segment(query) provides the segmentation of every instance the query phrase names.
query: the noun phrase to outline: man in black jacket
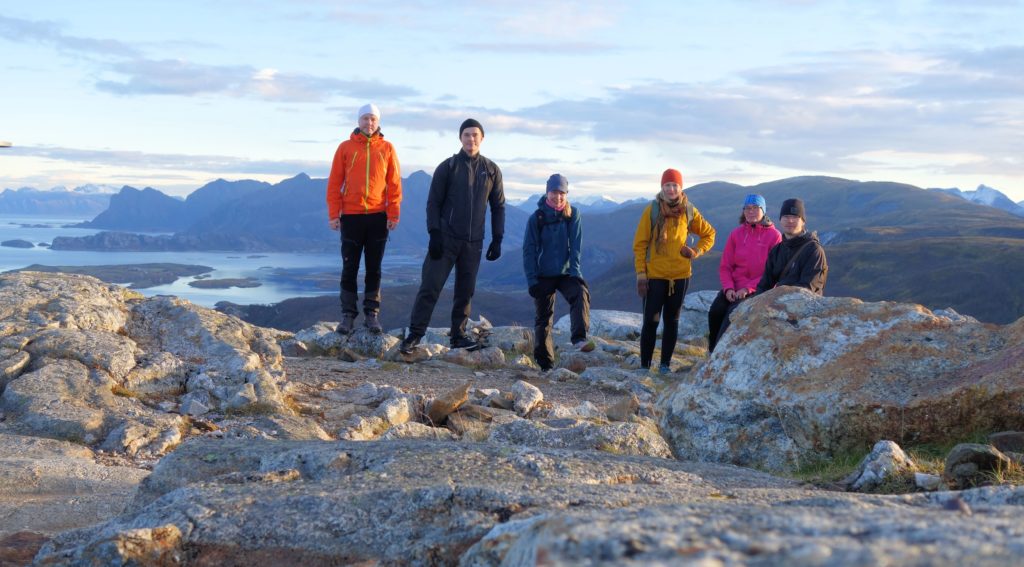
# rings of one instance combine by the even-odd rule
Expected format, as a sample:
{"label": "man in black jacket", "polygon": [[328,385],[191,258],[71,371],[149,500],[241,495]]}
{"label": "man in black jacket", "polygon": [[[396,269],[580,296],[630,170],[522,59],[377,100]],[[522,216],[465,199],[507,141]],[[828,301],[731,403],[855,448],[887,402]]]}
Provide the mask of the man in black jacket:
{"label": "man in black jacket", "polygon": [[486,253],[487,260],[494,261],[500,258],[505,219],[503,185],[501,171],[493,162],[479,153],[484,136],[483,126],[475,119],[467,119],[460,127],[461,151],[440,164],[434,172],[427,202],[428,254],[423,263],[421,283],[411,314],[408,332],[400,347],[402,353],[410,354],[425,334],[439,295],[452,270],[456,268],[450,336],[451,348],[476,348],[479,344],[466,335],[466,324],[471,311],[471,300],[474,293],[484,237],[484,225],[488,204],[491,211],[491,241]]}
{"label": "man in black jacket", "polygon": [[[784,239],[769,251],[762,277],[753,295],[759,294],[778,286],[793,286],[806,288],[819,295],[823,295],[828,269],[825,253],[815,233],[806,231],[806,217],[804,204],[799,198],[785,200],[780,211],[779,224]],[[729,326],[732,311],[741,303],[737,302],[730,305],[718,334],[719,342]]]}
{"label": "man in black jacket", "polygon": [[770,249],[762,277],[754,294],[762,293],[777,286],[792,286],[803,287],[822,296],[826,282],[828,267],[824,250],[814,232],[808,232],[805,225],[806,219],[804,204],[800,199],[788,199],[783,203],[780,214],[780,225],[783,235],[783,241]]}

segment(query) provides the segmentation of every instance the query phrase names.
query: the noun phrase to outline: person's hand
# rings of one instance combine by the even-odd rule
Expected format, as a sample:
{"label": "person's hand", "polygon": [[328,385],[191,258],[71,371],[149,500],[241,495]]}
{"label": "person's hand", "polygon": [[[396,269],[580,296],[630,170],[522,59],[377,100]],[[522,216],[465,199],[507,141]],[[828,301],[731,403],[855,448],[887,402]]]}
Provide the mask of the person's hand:
{"label": "person's hand", "polygon": [[732,289],[727,289],[729,290],[725,290],[725,298],[731,303],[736,301],[738,297],[736,291]]}
{"label": "person's hand", "polygon": [[334,231],[339,231],[341,226],[341,222],[340,218],[329,219],[329,228]]}
{"label": "person's hand", "polygon": [[747,298],[749,294],[750,293],[748,289],[744,288],[742,288],[736,292],[737,298],[739,300],[743,300]]}
{"label": "person's hand", "polygon": [[571,276],[571,278],[577,282],[580,285],[584,287],[588,287],[586,282],[582,277],[578,276]]}
{"label": "person's hand", "polygon": [[399,220],[390,220],[390,218],[387,222],[387,228],[390,232],[391,231],[395,230],[398,225]]}
{"label": "person's hand", "polygon": [[443,254],[443,238],[440,230],[434,230],[429,233],[428,253],[431,259],[436,260],[440,260]]}
{"label": "person's hand", "polygon": [[532,298],[536,298],[540,297],[541,293],[541,289],[540,282],[536,284],[530,285],[528,289],[528,293]]}
{"label": "person's hand", "polygon": [[498,259],[501,255],[501,239],[493,239],[490,244],[487,250],[486,255],[486,259],[489,261],[494,261]]}
{"label": "person's hand", "polygon": [[697,252],[693,249],[685,245],[680,248],[680,254],[684,257],[689,259],[693,259],[697,257]]}
{"label": "person's hand", "polygon": [[637,276],[637,292],[640,297],[645,297],[648,291],[648,280],[646,276]]}

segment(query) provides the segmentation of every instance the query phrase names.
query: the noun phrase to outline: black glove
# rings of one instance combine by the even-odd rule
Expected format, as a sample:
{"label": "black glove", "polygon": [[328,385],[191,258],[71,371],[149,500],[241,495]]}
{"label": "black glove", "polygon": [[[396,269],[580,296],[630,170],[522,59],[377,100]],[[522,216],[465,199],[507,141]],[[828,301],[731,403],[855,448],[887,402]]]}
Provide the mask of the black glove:
{"label": "black glove", "polygon": [[437,260],[441,258],[443,254],[443,244],[442,235],[440,230],[432,230],[429,234],[428,252],[431,259]]}
{"label": "black glove", "polygon": [[501,239],[493,239],[490,244],[487,251],[485,256],[488,261],[494,261],[498,259],[501,255]]}
{"label": "black glove", "polygon": [[541,289],[540,282],[529,286],[528,290],[528,294],[533,298],[537,298],[541,296]]}

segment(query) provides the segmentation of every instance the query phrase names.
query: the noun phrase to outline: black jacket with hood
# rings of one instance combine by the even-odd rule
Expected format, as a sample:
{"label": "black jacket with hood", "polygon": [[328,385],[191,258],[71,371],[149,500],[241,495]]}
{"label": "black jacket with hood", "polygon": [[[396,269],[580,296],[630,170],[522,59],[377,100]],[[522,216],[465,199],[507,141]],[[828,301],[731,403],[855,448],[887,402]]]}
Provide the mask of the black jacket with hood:
{"label": "black jacket with hood", "polygon": [[479,154],[471,158],[461,149],[457,154],[444,161],[435,169],[427,201],[427,224],[428,232],[439,230],[449,237],[467,241],[482,241],[485,233],[484,224],[488,203],[491,210],[491,239],[500,240],[504,237],[505,203],[501,170],[492,161]]}
{"label": "black jacket with hood", "polygon": [[778,286],[793,286],[804,287],[817,294],[823,295],[828,269],[825,253],[815,233],[805,231],[803,234],[784,240],[772,248],[769,252],[762,277],[756,289],[756,293],[761,293]]}

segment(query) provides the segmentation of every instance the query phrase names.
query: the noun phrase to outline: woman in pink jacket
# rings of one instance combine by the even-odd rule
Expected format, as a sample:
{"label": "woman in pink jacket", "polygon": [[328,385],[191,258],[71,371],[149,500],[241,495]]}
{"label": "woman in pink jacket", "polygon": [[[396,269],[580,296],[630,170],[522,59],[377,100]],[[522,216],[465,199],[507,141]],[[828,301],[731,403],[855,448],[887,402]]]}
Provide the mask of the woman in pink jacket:
{"label": "woman in pink jacket", "polygon": [[767,203],[762,195],[752,194],[746,196],[739,225],[730,233],[720,262],[719,271],[722,288],[710,308],[708,316],[709,332],[709,352],[713,352],[723,330],[723,323],[734,306],[754,292],[762,276],[769,250],[782,240],[782,236],[765,213]]}

